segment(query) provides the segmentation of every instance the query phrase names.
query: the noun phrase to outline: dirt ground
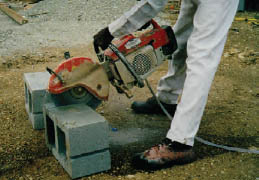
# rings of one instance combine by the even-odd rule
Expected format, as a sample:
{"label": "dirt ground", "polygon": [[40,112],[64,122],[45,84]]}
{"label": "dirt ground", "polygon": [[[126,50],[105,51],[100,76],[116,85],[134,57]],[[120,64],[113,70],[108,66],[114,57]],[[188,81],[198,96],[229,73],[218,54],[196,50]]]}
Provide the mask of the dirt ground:
{"label": "dirt ground", "polygon": [[[165,135],[170,125],[170,121],[164,116],[151,116],[134,114],[129,107],[133,100],[143,100],[150,95],[148,88],[134,90],[135,94],[134,99],[128,99],[122,95],[116,94],[115,89],[111,90],[109,101],[105,102],[97,109],[108,121],[111,126],[117,128],[119,132],[111,132],[111,136],[118,140],[112,142],[110,148],[112,159],[112,169],[106,172],[82,178],[83,179],[134,179],[138,180],[153,179],[184,179],[188,180],[209,179],[237,179],[252,180],[259,179],[259,155],[231,152],[201,144],[196,141],[195,150],[199,160],[189,164],[151,172],[145,172],[134,169],[130,162],[134,153],[142,151],[161,140]],[[223,57],[210,92],[208,101],[198,134],[201,137],[215,143],[250,149],[259,149],[259,66],[259,28],[242,21],[235,21],[231,28]],[[63,53],[68,49],[53,47],[47,47],[43,49],[39,49],[37,53],[24,52],[15,53],[5,58],[0,67],[0,162],[0,179],[16,179],[21,180],[26,179],[69,179],[68,175],[47,148],[45,144],[44,130],[33,130],[25,110],[24,103],[23,74],[29,72],[45,71],[46,66],[53,68],[63,59]],[[167,64],[165,63],[148,79],[155,88],[159,78],[167,72]],[[69,49],[72,56],[86,56],[83,44]],[[253,17],[255,13],[238,13],[236,17]],[[170,18],[175,20],[177,15],[171,14]],[[130,136],[125,138],[125,132]]]}

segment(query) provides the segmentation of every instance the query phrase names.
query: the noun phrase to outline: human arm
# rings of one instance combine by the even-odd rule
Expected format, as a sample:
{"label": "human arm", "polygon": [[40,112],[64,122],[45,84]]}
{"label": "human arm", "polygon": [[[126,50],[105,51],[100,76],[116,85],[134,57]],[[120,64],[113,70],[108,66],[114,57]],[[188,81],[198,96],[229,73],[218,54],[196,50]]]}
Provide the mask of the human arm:
{"label": "human arm", "polygon": [[113,37],[119,37],[133,32],[137,30],[142,27],[142,26],[153,18],[163,9],[166,4],[168,0],[141,0],[133,7],[128,11],[121,16],[121,17],[110,24],[109,24],[108,28],[110,33]]}
{"label": "human arm", "polygon": [[95,47],[100,47],[104,50],[106,49],[113,39],[115,37],[119,37],[136,31],[139,29],[143,28],[143,25],[145,25],[161,11],[167,2],[169,0],[141,0],[133,7],[118,19],[113,22],[107,27],[98,32],[94,37],[94,43]]}

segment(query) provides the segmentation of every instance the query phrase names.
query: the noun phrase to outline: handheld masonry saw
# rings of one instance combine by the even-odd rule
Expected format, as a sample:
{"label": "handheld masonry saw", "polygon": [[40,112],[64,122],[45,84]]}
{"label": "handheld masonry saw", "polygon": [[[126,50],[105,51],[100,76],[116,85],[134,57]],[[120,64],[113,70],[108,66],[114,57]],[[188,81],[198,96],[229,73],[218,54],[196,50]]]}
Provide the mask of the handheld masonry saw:
{"label": "handheld masonry saw", "polygon": [[49,80],[48,91],[52,102],[59,106],[62,105],[84,103],[94,109],[96,109],[102,100],[108,100],[110,83],[116,88],[118,93],[124,93],[128,98],[132,97],[131,89],[136,86],[141,88],[144,87],[144,80],[159,66],[167,59],[170,59],[171,55],[177,48],[177,44],[173,30],[170,26],[160,26],[153,20],[151,20],[152,28],[144,30],[138,33],[126,35],[113,41],[105,51],[100,51],[98,47],[93,47],[98,58],[97,62],[88,57],[74,57],[66,60],[59,65],[54,71],[48,68],[46,69],[52,74]]}
{"label": "handheld masonry saw", "polygon": [[[160,27],[154,20],[151,20],[152,28],[136,34],[129,34],[117,40],[114,40],[104,52],[100,52],[98,47],[94,47],[94,55],[92,58],[80,57],[76,57],[68,59],[59,65],[54,71],[48,68],[46,69],[52,74],[49,80],[48,91],[46,94],[45,102],[55,103],[56,106],[84,103],[94,109],[96,109],[103,100],[108,100],[110,83],[117,89],[118,93],[124,93],[128,98],[132,97],[132,93],[129,91],[135,86],[140,87],[144,87],[144,81],[146,81],[148,87],[153,95],[155,95],[146,79],[152,72],[167,59],[170,60],[172,54],[177,48],[177,43],[172,28],[169,26],[164,26]],[[198,137],[195,137],[196,140],[207,145],[225,149],[231,151],[252,153],[259,154],[259,151],[255,150],[250,150],[215,144]],[[156,97],[162,109],[169,119],[173,119]]]}

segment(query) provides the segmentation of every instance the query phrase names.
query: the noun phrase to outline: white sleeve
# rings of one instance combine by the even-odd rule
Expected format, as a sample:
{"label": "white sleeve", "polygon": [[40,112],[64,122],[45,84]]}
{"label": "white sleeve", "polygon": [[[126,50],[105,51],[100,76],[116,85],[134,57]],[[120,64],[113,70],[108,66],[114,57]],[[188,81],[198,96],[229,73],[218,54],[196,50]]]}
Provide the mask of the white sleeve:
{"label": "white sleeve", "polygon": [[163,9],[166,4],[168,0],[142,0],[139,2],[132,8],[118,19],[111,23],[108,27],[111,34],[115,37],[119,37],[133,32],[140,28],[146,23],[153,18]]}

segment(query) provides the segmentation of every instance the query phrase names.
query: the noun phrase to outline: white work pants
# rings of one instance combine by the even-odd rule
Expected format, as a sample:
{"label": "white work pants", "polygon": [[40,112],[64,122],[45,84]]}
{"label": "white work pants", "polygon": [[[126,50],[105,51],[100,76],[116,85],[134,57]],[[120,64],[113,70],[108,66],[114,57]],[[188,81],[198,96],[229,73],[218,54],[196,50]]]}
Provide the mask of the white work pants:
{"label": "white work pants", "polygon": [[198,130],[207,100],[208,94],[217,68],[220,61],[226,40],[228,31],[234,18],[239,0],[183,0],[182,3],[180,13],[177,21],[173,29],[175,33],[179,48],[173,55],[173,60],[169,62],[169,69],[167,75],[160,80],[158,86],[158,98],[165,103],[173,104],[177,103],[178,96],[182,94],[181,99],[178,105],[173,119],[171,123],[171,127],[167,135],[168,139],[192,146],[194,143],[194,138]]}

